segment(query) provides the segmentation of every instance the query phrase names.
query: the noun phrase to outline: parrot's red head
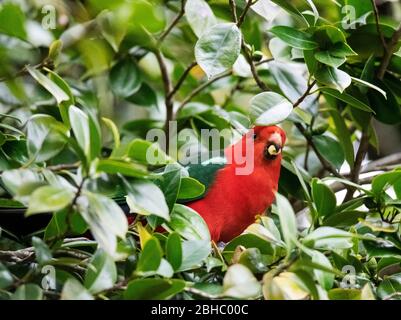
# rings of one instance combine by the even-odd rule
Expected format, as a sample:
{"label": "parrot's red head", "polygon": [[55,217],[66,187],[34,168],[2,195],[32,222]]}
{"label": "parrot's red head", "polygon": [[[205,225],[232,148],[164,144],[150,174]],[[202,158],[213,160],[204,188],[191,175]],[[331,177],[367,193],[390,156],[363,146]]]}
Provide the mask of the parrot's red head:
{"label": "parrot's red head", "polygon": [[282,150],[284,146],[286,140],[286,136],[284,131],[280,127],[274,126],[268,126],[264,127],[260,126],[253,127],[254,153],[255,151],[255,162],[258,163],[258,158],[262,163],[271,162],[275,162],[280,163],[282,156]]}

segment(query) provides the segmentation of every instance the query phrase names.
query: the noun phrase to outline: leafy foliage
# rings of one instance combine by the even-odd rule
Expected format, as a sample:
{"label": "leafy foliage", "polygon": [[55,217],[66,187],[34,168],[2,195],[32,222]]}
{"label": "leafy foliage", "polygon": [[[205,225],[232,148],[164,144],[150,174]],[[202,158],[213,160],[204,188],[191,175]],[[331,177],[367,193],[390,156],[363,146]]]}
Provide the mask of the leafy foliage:
{"label": "leafy foliage", "polygon": [[[43,11],[38,1],[4,1],[0,6],[0,299],[208,299],[401,299],[401,172],[397,155],[368,163],[366,156],[369,148],[380,151],[374,124],[378,122],[393,126],[401,123],[401,29],[391,17],[380,15],[374,1],[185,0],[87,1],[85,5],[55,1]],[[210,182],[206,176],[194,180],[182,162],[191,147],[203,152],[221,150],[222,144],[209,151],[200,134],[202,129],[229,129],[235,140],[252,125],[280,124],[286,130],[288,138],[276,203],[239,236],[222,246],[211,242],[207,226],[199,214],[182,203],[204,194]],[[178,136],[179,152],[168,152],[166,143],[145,140],[148,133],[161,128],[170,134],[170,142]],[[355,8],[355,17],[350,17],[342,10],[346,4]],[[173,120],[177,121],[177,133],[167,127]],[[184,132],[192,139],[179,140]]]}

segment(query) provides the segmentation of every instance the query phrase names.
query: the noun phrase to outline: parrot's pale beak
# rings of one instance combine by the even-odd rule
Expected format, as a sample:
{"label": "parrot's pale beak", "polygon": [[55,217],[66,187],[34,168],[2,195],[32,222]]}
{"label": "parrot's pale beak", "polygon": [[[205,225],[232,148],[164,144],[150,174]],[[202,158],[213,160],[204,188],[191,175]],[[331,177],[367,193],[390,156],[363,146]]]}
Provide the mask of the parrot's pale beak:
{"label": "parrot's pale beak", "polygon": [[272,134],[265,148],[264,152],[264,156],[266,160],[272,160],[276,158],[280,153],[281,155],[282,147],[282,138],[280,134],[279,133],[276,133]]}
{"label": "parrot's pale beak", "polygon": [[279,148],[281,149],[283,143],[281,135],[279,133],[276,133],[272,134],[269,140],[269,142],[274,144],[281,147]]}

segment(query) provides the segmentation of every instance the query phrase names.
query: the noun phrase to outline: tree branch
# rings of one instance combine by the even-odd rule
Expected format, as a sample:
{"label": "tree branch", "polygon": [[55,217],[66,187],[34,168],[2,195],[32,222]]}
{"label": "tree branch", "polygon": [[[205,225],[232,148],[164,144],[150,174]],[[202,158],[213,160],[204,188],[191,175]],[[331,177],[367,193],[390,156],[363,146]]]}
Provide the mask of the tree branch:
{"label": "tree branch", "polygon": [[180,10],[176,16],[167,28],[160,36],[158,40],[159,46],[169,34],[172,30],[178,23],[185,13],[185,5],[187,0],[181,0],[181,6]]}
{"label": "tree branch", "polygon": [[[359,183],[359,178],[361,170],[363,160],[368,152],[370,135],[369,133],[369,129],[365,128],[362,132],[362,136],[360,142],[360,143],[355,159],[354,166],[351,172],[350,177],[350,181],[354,183]],[[351,187],[349,187],[346,195],[344,199],[344,202],[351,200],[355,191],[355,188]]]}
{"label": "tree branch", "polygon": [[248,0],[246,5],[242,13],[238,19],[236,23],[238,28],[240,28],[243,23],[245,19],[246,15],[248,12],[250,8],[253,3],[253,0]]}
{"label": "tree branch", "polygon": [[[209,86],[215,82],[221,79],[232,75],[234,70],[230,69],[212,78],[200,85],[196,88],[190,93],[189,93],[187,97],[185,97],[178,108],[177,112],[180,110],[196,96],[202,91]],[[255,66],[258,66],[269,62],[273,60],[274,59],[265,59],[255,64]]]}
{"label": "tree branch", "polygon": [[196,63],[198,62],[194,61],[187,67],[177,82],[177,83],[173,88],[169,94],[169,97],[170,99],[175,95],[182,85],[192,69],[198,64]]}
{"label": "tree branch", "polygon": [[244,55],[245,58],[250,66],[251,72],[255,81],[259,88],[263,91],[271,91],[271,89],[262,81],[257,72],[256,66],[248,49],[243,39],[242,40],[242,48]]}
{"label": "tree branch", "polygon": [[236,5],[235,0],[229,0],[229,2],[233,18],[233,20],[237,25],[238,23],[238,18],[236,9]]}
{"label": "tree branch", "polygon": [[385,53],[387,53],[388,50],[386,41],[385,40],[383,32],[381,28],[380,23],[379,11],[377,7],[376,2],[375,0],[371,0],[371,3],[373,8],[375,19],[377,31],[379,36]]}
{"label": "tree branch", "polygon": [[387,50],[386,50],[377,74],[378,78],[381,80],[383,79],[389,65],[390,64],[393,53],[395,52],[398,41],[401,39],[401,22],[398,28],[394,33],[391,40],[390,41],[387,45]]}
{"label": "tree branch", "polygon": [[309,84],[304,94],[293,104],[293,108],[295,108],[299,106],[307,97],[311,92],[311,91],[315,85],[317,81],[315,79],[313,82]]}
{"label": "tree branch", "polygon": [[308,142],[311,147],[314,151],[325,170],[331,173],[335,176],[339,178],[344,179],[344,176],[343,176],[339,173],[338,172],[331,163],[327,161],[319,151],[313,141],[311,136],[307,133],[305,128],[299,123],[295,123],[295,125]]}

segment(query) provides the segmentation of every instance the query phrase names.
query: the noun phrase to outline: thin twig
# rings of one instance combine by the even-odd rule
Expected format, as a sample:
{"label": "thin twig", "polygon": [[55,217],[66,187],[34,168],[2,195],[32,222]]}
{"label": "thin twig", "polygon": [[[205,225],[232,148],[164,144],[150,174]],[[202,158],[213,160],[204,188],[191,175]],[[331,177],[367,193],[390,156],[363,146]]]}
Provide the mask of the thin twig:
{"label": "thin twig", "polygon": [[394,33],[391,40],[390,41],[387,45],[387,49],[383,58],[377,74],[378,78],[381,80],[383,79],[391,60],[392,56],[396,49],[398,41],[401,39],[401,22],[398,28]]}
{"label": "thin twig", "polygon": [[158,40],[159,46],[169,34],[172,30],[178,23],[185,13],[185,5],[187,0],[181,0],[181,6],[180,10],[176,16],[167,28],[160,36]]}
{"label": "thin twig", "polygon": [[334,167],[331,163],[326,160],[317,148],[313,141],[312,137],[308,134],[305,128],[299,123],[294,123],[297,128],[309,143],[309,144],[314,151],[316,155],[321,163],[324,169],[329,172],[335,176],[339,178],[344,179],[344,175],[343,177]]}
{"label": "thin twig", "polygon": [[242,50],[244,54],[244,56],[250,66],[251,72],[255,81],[259,88],[263,91],[271,91],[271,89],[262,81],[257,72],[256,66],[248,49],[243,39],[242,40]]}
{"label": "thin twig", "polygon": [[[357,184],[359,183],[359,178],[363,161],[368,151],[369,145],[369,141],[370,137],[369,130],[370,129],[366,128],[362,131],[362,136],[360,142],[360,143],[355,159],[353,168],[350,175],[350,181]],[[355,191],[355,187],[349,187],[346,195],[344,199],[344,202],[351,200]]]}
{"label": "thin twig", "polygon": [[253,3],[253,0],[248,0],[246,5],[242,13],[238,19],[236,23],[238,28],[240,28],[243,23],[245,19],[246,15],[248,12],[250,8]]}
{"label": "thin twig", "polygon": [[[189,102],[202,91],[206,88],[208,87],[215,82],[221,79],[232,75],[234,70],[230,69],[210,79],[197,87],[190,93],[183,100],[178,108],[177,112],[180,110]],[[266,63],[270,62],[274,59],[265,59],[255,63],[255,66],[259,66]]]}
{"label": "thin twig", "polygon": [[196,88],[183,100],[178,108],[178,112],[180,110],[197,95],[206,88],[215,82],[221,79],[229,76],[232,75],[233,71],[232,70],[228,70],[210,79]]}
{"label": "thin twig", "polygon": [[237,10],[235,0],[229,0],[229,2],[233,18],[233,20],[237,25],[238,21],[238,18],[236,8]]}
{"label": "thin twig", "polygon": [[185,70],[181,76],[180,77],[176,84],[173,88],[169,94],[169,98],[172,98],[177,92],[181,87],[184,82],[191,71],[197,64],[196,60],[195,62],[194,60]]}
{"label": "thin twig", "polygon": [[377,31],[379,36],[385,53],[388,51],[387,43],[386,43],[383,32],[381,28],[380,23],[379,11],[377,7],[376,2],[375,0],[371,0],[372,5],[374,13],[376,25]]}
{"label": "thin twig", "polygon": [[313,81],[313,82],[309,84],[304,94],[293,104],[293,108],[295,108],[299,106],[308,96],[311,92],[311,91],[315,85],[316,84],[316,80]]}

